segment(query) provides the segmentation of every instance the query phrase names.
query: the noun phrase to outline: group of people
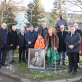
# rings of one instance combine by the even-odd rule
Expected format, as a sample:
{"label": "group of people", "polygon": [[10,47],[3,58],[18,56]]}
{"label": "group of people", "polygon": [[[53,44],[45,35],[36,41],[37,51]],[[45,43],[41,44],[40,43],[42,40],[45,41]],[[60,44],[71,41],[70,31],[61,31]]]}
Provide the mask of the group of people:
{"label": "group of people", "polygon": [[[60,56],[63,62],[62,65],[65,65],[66,53],[66,51],[68,56],[69,62],[69,71],[68,71],[69,73],[73,71],[74,71],[73,74],[76,75],[79,61],[79,54],[82,54],[82,46],[81,48],[82,41],[79,40],[82,40],[81,36],[82,36],[81,30],[78,30],[78,24],[76,23],[75,22],[74,26],[70,27],[70,32],[65,31],[65,28],[67,28],[67,24],[65,20],[63,19],[61,15],[60,14],[60,19],[64,21],[66,23],[60,25],[60,28],[58,25],[58,30],[60,30],[56,33],[58,34],[55,34],[53,29],[51,28],[48,29],[46,23],[44,23],[43,22],[42,27],[39,31],[38,28],[38,26],[35,26],[35,28],[31,25],[25,29],[27,30],[25,33],[24,29],[21,29],[19,34],[17,34],[16,30],[16,26],[12,26],[12,30],[8,32],[7,31],[6,29],[7,25],[6,23],[3,23],[1,28],[0,29],[0,69],[2,65],[3,66],[7,66],[7,64],[5,64],[6,54],[8,48],[9,50],[9,63],[11,64],[15,64],[13,63],[17,61],[13,61],[15,60],[13,59],[16,47],[19,49],[19,64],[21,61],[26,62],[25,59],[29,60],[28,59],[28,49],[30,48],[41,49],[45,49],[47,53],[48,66],[46,67],[51,68],[49,67],[53,68],[54,66],[54,59],[53,61],[54,54],[54,50],[58,50],[59,54],[59,56]],[[61,61],[61,60],[59,60],[58,65],[60,65]],[[61,53],[63,53],[63,60],[61,54]],[[56,29],[58,24],[59,23],[56,23]],[[25,54],[25,49],[26,51],[26,57]],[[2,58],[1,56],[2,53]],[[58,20],[57,22],[59,22]],[[24,56],[21,56],[22,55]]]}
{"label": "group of people", "polygon": [[[43,23],[42,26],[43,28],[38,31],[38,26],[35,26],[35,28],[31,25],[25,29],[28,31],[25,32],[23,28],[19,30],[21,31],[20,32],[18,35],[16,31],[16,26],[12,26],[12,30],[8,32],[7,33],[7,29],[5,28],[7,28],[7,24],[5,23],[3,23],[1,28],[0,29],[0,69],[2,64],[2,66],[7,66],[7,64],[5,64],[6,55],[7,51],[8,48],[9,52],[9,62],[10,64],[14,64],[14,62],[17,62],[13,59],[16,48],[20,49],[19,50],[19,64],[21,61],[26,62],[25,59],[29,60],[28,59],[28,49],[31,48],[38,48],[36,49],[41,48],[45,48],[44,40],[45,36],[48,32],[48,29],[46,27],[46,23]],[[25,56],[25,49],[26,51],[26,59]],[[40,39],[40,46],[38,41]],[[39,46],[37,46],[38,44]],[[23,53],[23,57],[22,55]]]}

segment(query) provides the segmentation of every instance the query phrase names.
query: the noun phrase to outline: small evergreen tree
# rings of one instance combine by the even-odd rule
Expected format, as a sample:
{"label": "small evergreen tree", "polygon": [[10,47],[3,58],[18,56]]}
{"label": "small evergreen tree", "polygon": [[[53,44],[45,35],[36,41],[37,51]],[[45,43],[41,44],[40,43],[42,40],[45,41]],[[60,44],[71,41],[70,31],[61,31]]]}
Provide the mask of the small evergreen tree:
{"label": "small evergreen tree", "polygon": [[[40,0],[33,0],[34,7],[32,11],[32,25],[35,26],[41,27],[42,23],[43,21],[44,23],[45,18],[43,5],[42,7],[41,2]],[[30,12],[31,11],[27,10],[27,14],[26,15],[29,22],[29,23],[26,23],[26,25],[29,25],[30,24]]]}

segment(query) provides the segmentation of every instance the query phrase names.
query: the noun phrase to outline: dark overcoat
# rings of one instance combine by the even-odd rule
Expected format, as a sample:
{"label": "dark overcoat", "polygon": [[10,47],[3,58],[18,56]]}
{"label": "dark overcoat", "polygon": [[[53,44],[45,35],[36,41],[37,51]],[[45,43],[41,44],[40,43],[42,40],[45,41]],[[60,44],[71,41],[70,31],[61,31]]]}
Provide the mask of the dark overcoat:
{"label": "dark overcoat", "polygon": [[[72,36],[71,38],[71,33],[67,34],[65,39],[65,43],[67,47],[67,53],[79,53],[79,49],[80,37],[79,33],[77,33],[75,32]],[[72,49],[70,49],[69,46],[72,45],[75,47]]]}
{"label": "dark overcoat", "polygon": [[[32,32],[28,31],[26,33],[25,37],[26,43],[26,47],[28,47],[29,49],[29,47],[33,48],[35,44],[37,37],[37,32],[33,30]],[[31,44],[28,44],[28,43],[30,40]]]}
{"label": "dark overcoat", "polygon": [[[9,40],[8,43],[9,41],[9,50],[15,50],[17,45],[17,32],[12,30],[11,31],[10,33],[9,31],[9,38],[8,38]],[[13,45],[14,46],[10,46],[12,43]]]}
{"label": "dark overcoat", "polygon": [[59,39],[59,46],[58,51],[61,52],[61,51],[66,52],[66,47],[65,40],[64,42],[66,35],[69,33],[65,31],[63,31],[63,36],[61,31],[59,31],[58,33],[57,31],[57,35]]}
{"label": "dark overcoat", "polygon": [[[42,36],[45,40],[46,33],[47,35],[48,33],[48,29],[46,28],[45,27],[44,31],[42,27],[39,31],[39,32]],[[43,32],[43,36],[42,34]]]}

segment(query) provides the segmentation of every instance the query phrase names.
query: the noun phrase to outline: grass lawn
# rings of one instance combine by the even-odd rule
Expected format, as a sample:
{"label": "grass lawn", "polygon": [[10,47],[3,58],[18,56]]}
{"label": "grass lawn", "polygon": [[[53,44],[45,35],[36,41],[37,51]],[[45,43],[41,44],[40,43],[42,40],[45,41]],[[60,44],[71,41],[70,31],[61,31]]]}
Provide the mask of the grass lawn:
{"label": "grass lawn", "polygon": [[[27,79],[36,80],[40,81],[38,80],[53,80],[66,79],[75,77],[82,76],[82,62],[81,64],[82,60],[82,58],[80,55],[80,67],[78,69],[77,75],[74,76],[73,73],[68,74],[70,73],[63,74],[57,73],[54,71],[50,72],[46,72],[36,71],[28,69],[28,64],[22,63],[24,62],[18,63],[18,62],[13,65],[16,67],[18,67],[18,70],[13,73],[17,75],[18,75],[18,76],[26,78]],[[66,66],[58,65],[57,66],[57,70],[62,70],[60,71],[66,70],[67,73],[69,69],[68,62],[68,57],[66,57]],[[14,56],[15,60],[18,60],[18,53],[15,53],[15,58]],[[55,69],[55,68],[54,67],[54,69]]]}

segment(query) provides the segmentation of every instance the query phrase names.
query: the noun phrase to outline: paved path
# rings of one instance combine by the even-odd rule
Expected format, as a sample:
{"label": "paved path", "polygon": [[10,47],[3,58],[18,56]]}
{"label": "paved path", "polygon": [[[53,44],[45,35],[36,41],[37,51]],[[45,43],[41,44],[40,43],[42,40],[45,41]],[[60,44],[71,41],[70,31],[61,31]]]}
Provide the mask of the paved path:
{"label": "paved path", "polygon": [[77,78],[67,79],[62,80],[48,81],[34,81],[27,79],[25,79],[14,74],[14,72],[18,70],[18,68],[16,67],[13,66],[15,65],[10,65],[10,64],[6,67],[2,66],[0,70],[0,82],[82,82],[82,76],[79,77],[79,75]]}
{"label": "paved path", "polygon": [[0,75],[0,82],[21,82],[19,81],[18,81],[14,79],[8,77],[4,75]]}

